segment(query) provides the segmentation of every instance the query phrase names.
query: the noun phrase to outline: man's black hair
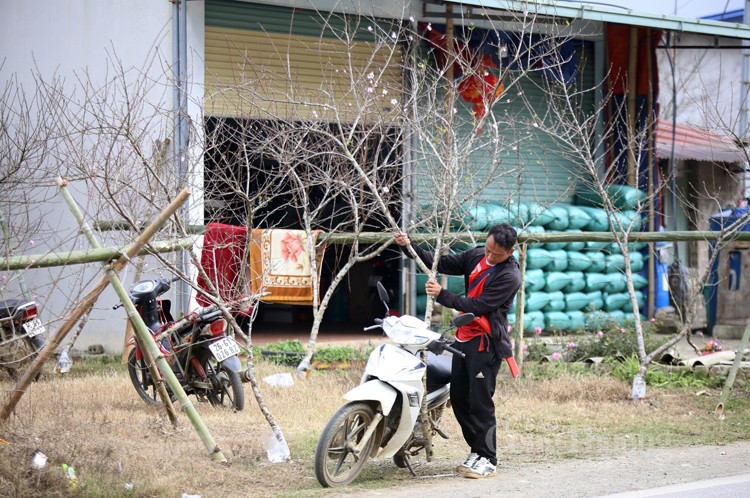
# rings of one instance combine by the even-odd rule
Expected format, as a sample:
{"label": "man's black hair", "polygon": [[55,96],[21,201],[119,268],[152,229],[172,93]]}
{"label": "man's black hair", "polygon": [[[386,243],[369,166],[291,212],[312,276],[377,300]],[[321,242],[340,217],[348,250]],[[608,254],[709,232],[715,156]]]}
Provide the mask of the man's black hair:
{"label": "man's black hair", "polygon": [[489,236],[492,236],[496,244],[505,249],[508,250],[514,247],[517,241],[517,233],[513,227],[505,223],[497,224],[492,226],[489,231]]}

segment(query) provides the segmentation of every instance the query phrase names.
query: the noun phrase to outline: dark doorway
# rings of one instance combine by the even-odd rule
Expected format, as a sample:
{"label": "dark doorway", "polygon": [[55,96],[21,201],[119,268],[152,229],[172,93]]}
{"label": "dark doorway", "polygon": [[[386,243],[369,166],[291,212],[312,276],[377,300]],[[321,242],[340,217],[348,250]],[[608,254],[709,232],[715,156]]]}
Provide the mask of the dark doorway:
{"label": "dark doorway", "polygon": [[[331,186],[321,179],[319,172],[327,167],[346,167],[345,163],[337,165],[332,162],[341,160],[341,155],[329,152],[331,145],[324,137],[351,131],[334,124],[286,123],[273,121],[212,117],[205,120],[207,148],[204,175],[205,197],[205,220],[256,228],[301,229],[303,211],[299,197],[291,193],[293,183],[285,172],[292,165],[296,174],[305,180],[305,193],[311,206],[325,205],[324,209],[314,222],[314,229],[343,233],[353,230],[355,225],[351,222],[352,203],[338,195],[331,196]],[[399,251],[390,249],[373,259],[355,266],[336,290],[324,317],[325,330],[360,328],[385,312],[376,297],[375,282],[380,279],[395,295],[399,295]],[[399,220],[401,199],[400,133],[398,129],[364,130],[355,136],[366,136],[371,143],[360,147],[360,162],[379,166],[376,179],[389,187],[387,191],[393,215]],[[312,307],[262,303],[252,330],[279,329],[309,329],[313,321]],[[321,297],[350,251],[347,244],[334,244],[326,249],[321,272]],[[358,213],[364,224],[364,231],[383,231],[389,226],[382,215],[368,202],[362,202],[367,208]],[[368,191],[364,184],[350,191],[367,201]]]}

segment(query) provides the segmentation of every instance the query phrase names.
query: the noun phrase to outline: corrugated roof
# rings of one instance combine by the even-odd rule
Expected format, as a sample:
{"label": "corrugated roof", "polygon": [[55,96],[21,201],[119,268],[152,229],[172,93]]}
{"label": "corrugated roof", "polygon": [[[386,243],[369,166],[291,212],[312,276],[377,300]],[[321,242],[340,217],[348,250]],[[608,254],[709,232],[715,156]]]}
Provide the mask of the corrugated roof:
{"label": "corrugated roof", "polygon": [[646,13],[605,5],[580,3],[576,2],[558,2],[547,0],[531,0],[527,1],[507,0],[442,0],[442,3],[450,3],[470,7],[512,12],[528,12],[535,15],[614,23],[660,29],[669,31],[693,33],[733,38],[750,39],[750,26],[745,24],[723,22],[712,20],[680,17],[669,15]]}
{"label": "corrugated roof", "polygon": [[655,146],[657,159],[670,159],[672,151],[672,139],[674,135],[674,152],[676,160],[689,160],[734,163],[744,161],[745,156],[742,150],[731,137],[714,133],[686,125],[676,124],[673,136],[672,123],[668,121],[658,120],[656,130],[656,141]]}

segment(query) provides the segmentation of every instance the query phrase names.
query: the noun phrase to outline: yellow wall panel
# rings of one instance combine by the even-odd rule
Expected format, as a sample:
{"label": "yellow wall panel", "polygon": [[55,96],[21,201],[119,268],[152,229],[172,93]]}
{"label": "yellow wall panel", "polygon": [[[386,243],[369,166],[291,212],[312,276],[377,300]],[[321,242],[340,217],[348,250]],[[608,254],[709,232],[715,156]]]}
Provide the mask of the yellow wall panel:
{"label": "yellow wall panel", "polygon": [[205,111],[207,115],[272,119],[309,119],[352,122],[357,119],[368,121],[383,119],[391,123],[396,121],[401,105],[402,90],[401,53],[399,47],[376,47],[375,43],[359,42],[348,45],[339,40],[222,28],[207,26],[205,36],[206,75]]}

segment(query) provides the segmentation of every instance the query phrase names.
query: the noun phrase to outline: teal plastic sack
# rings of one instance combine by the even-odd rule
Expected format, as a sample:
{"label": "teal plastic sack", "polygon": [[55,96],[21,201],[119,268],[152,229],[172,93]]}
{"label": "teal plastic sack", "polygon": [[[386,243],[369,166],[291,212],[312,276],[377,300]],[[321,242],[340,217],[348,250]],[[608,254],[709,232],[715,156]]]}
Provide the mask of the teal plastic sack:
{"label": "teal plastic sack", "polygon": [[550,297],[548,293],[544,292],[533,292],[525,294],[525,306],[524,308],[526,312],[535,311],[540,311],[550,302]]}
{"label": "teal plastic sack", "polygon": [[555,331],[572,330],[572,325],[569,317],[566,313],[559,311],[553,311],[551,312],[544,313],[545,325],[545,329],[549,331]]}
{"label": "teal plastic sack", "polygon": [[586,211],[581,209],[577,206],[571,205],[566,205],[564,206],[568,213],[568,229],[577,229],[586,230],[586,228],[591,221],[591,217]]}
{"label": "teal plastic sack", "polygon": [[571,276],[566,272],[551,272],[547,271],[545,275],[546,283],[544,290],[546,292],[550,292],[559,291],[566,287],[570,281]]}
{"label": "teal plastic sack", "polygon": [[478,205],[468,209],[463,219],[463,222],[470,231],[481,231],[487,228],[489,221],[486,210],[485,205]]}
{"label": "teal plastic sack", "polygon": [[527,250],[527,268],[534,269],[545,269],[552,261],[552,257],[549,252],[544,249],[538,248],[532,248]]}
{"label": "teal plastic sack", "polygon": [[569,227],[568,211],[564,206],[556,205],[551,206],[547,209],[553,216],[553,220],[544,225],[546,230],[551,231],[560,231],[568,229]]}
{"label": "teal plastic sack", "polygon": [[590,216],[591,220],[587,226],[585,231],[596,232],[604,232],[609,231],[609,220],[606,211],[599,208],[587,206],[577,206],[584,211]]}
{"label": "teal plastic sack", "polygon": [[560,291],[555,291],[553,292],[549,292],[549,301],[547,305],[541,310],[545,312],[553,311],[564,311],[566,306],[565,295]]}
{"label": "teal plastic sack", "polygon": [[566,293],[565,296],[566,311],[578,311],[582,310],[588,306],[590,301],[586,293],[577,292]]}
{"label": "teal plastic sack", "polygon": [[544,271],[539,269],[533,269],[531,270],[527,270],[525,274],[525,281],[524,283],[526,292],[542,291],[546,285],[546,281]]}
{"label": "teal plastic sack", "polygon": [[619,272],[623,272],[625,269],[625,262],[623,254],[610,254],[605,257],[605,272],[610,273]]}
{"label": "teal plastic sack", "polygon": [[617,272],[613,273],[606,274],[609,280],[607,285],[604,290],[604,292],[611,293],[618,293],[626,291],[627,281],[625,274]]}
{"label": "teal plastic sack", "polygon": [[546,267],[546,271],[558,271],[558,272],[567,270],[568,264],[568,258],[567,251],[563,250],[547,250],[551,257],[551,263]]}
{"label": "teal plastic sack", "polygon": [[600,291],[604,290],[609,282],[609,280],[606,274],[598,273],[585,273],[586,286],[585,288],[586,292]]}
{"label": "teal plastic sack", "polygon": [[538,226],[529,225],[522,228],[514,227],[516,231],[519,236],[523,235],[526,239],[525,242],[530,243],[534,243],[534,245],[529,247],[536,248],[542,248],[543,244],[539,244],[539,239],[534,237],[534,234],[541,233],[545,233],[544,227]]}
{"label": "teal plastic sack", "polygon": [[556,217],[554,213],[549,210],[546,206],[535,202],[528,202],[527,204],[529,211],[529,223],[534,226],[545,226],[555,221]]}
{"label": "teal plastic sack", "polygon": [[587,311],[591,311],[600,310],[604,306],[604,302],[603,295],[601,291],[594,291],[587,293],[589,304],[587,307]]}
{"label": "teal plastic sack", "polygon": [[604,300],[604,310],[610,313],[614,311],[622,310],[626,304],[630,300],[630,296],[626,293],[615,293],[613,294],[607,294]]}
{"label": "teal plastic sack", "polygon": [[544,313],[540,311],[534,311],[530,312],[524,312],[524,332],[531,333],[533,334],[535,332],[535,328],[538,327],[543,330],[545,326]]}
{"label": "teal plastic sack", "polygon": [[639,274],[633,274],[632,277],[633,284],[635,289],[637,290],[642,289],[648,286],[648,279]]}
{"label": "teal plastic sack", "polygon": [[590,252],[597,252],[604,251],[612,243],[608,242],[604,242],[588,241],[585,244],[585,251]]}
{"label": "teal plastic sack", "polygon": [[584,329],[586,325],[585,316],[584,312],[578,311],[567,311],[566,313],[570,322],[571,326],[571,330],[579,330]]}
{"label": "teal plastic sack", "polygon": [[567,251],[568,257],[568,271],[587,271],[591,267],[592,261],[587,255],[580,252],[572,251]]}
{"label": "teal plastic sack", "polygon": [[633,273],[640,272],[643,268],[645,264],[644,259],[642,253],[638,252],[630,252],[631,264],[631,269]]}
{"label": "teal plastic sack", "polygon": [[600,252],[596,253],[592,253],[588,254],[591,264],[587,271],[593,273],[604,273],[606,266],[606,257],[604,253]]}
{"label": "teal plastic sack", "polygon": [[[569,251],[582,251],[585,247],[586,242],[582,241],[573,241],[569,242],[566,248]],[[572,233],[582,233],[582,231],[578,229],[569,229],[565,232]]]}
{"label": "teal plastic sack", "polygon": [[570,277],[570,281],[567,286],[563,290],[563,292],[568,293],[581,291],[585,288],[586,284],[583,272],[577,271],[569,271],[567,272]]}
{"label": "teal plastic sack", "polygon": [[[633,187],[625,185],[609,184],[603,185],[603,189],[614,207],[618,209],[629,210],[637,209],[639,205],[643,203],[647,197],[646,193]],[[602,199],[598,189],[590,185],[581,184],[576,190],[576,203],[579,205],[602,207]]]}
{"label": "teal plastic sack", "polygon": [[[549,251],[552,251],[563,250],[567,248],[568,244],[567,242],[546,242],[543,247],[545,249]],[[549,231],[545,233],[555,233],[553,232],[549,232]]]}

